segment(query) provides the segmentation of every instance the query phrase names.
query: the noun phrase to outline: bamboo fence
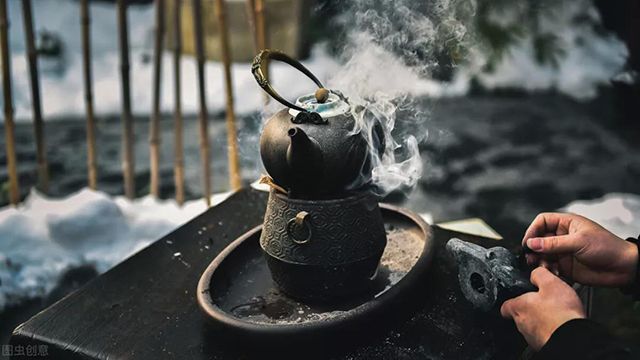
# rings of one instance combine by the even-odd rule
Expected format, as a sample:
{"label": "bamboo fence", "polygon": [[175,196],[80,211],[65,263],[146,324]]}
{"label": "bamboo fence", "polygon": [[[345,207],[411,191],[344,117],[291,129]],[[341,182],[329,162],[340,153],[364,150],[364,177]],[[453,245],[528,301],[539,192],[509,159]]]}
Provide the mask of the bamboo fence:
{"label": "bamboo fence", "polygon": [[22,0],[23,22],[27,54],[27,58],[29,69],[34,130],[34,134],[36,145],[36,156],[37,168],[40,190],[45,194],[49,194],[49,180],[48,167],[45,142],[44,137],[44,126],[42,117],[39,80],[38,73],[37,56],[34,38],[33,21],[31,5],[31,0]]}
{"label": "bamboo fence", "polygon": [[93,103],[92,76],[90,36],[90,17],[88,4],[88,0],[80,0],[79,4],[82,35],[83,69],[84,91],[85,97],[87,136],[87,151],[88,181],[89,187],[95,191],[97,188],[97,165],[96,160],[95,129]]}
{"label": "bamboo fence", "polygon": [[[154,58],[153,65],[152,106],[150,120],[149,150],[150,154],[150,194],[160,196],[160,111],[162,72],[162,55],[164,51],[165,21],[171,21],[173,33],[173,61],[175,106],[174,111],[174,179],[176,202],[183,204],[185,187],[184,180],[183,127],[181,88],[181,54],[183,50],[181,25],[181,0],[174,0],[173,15],[165,19],[166,0],[155,0]],[[116,4],[121,87],[122,164],[124,191],[127,198],[132,199],[136,196],[135,173],[135,149],[134,126],[131,105],[130,61],[127,11],[129,0],[117,0]],[[39,190],[49,193],[49,175],[41,97],[37,52],[31,0],[22,0],[22,8],[27,60],[29,70]],[[241,168],[239,160],[231,67],[231,52],[225,0],[213,0],[224,75],[225,107],[230,185],[235,191],[241,187]],[[4,106],[4,125],[6,140],[9,184],[8,191],[10,204],[17,205],[20,201],[19,178],[17,167],[9,39],[9,22],[7,10],[7,0],[0,0],[0,48],[2,63],[2,79]],[[205,47],[201,0],[191,0],[197,68],[199,115],[199,146],[201,158],[203,198],[210,206],[211,184],[210,153],[205,73]],[[89,0],[79,0],[79,17],[81,28],[84,94],[87,140],[88,187],[97,190],[97,177],[96,124],[92,78],[91,43],[91,22]],[[257,52],[267,47],[267,34],[265,0],[246,0],[247,17],[252,39],[253,50]]]}
{"label": "bamboo fence", "polygon": [[205,92],[206,87],[204,71],[205,53],[204,43],[202,33],[201,3],[200,0],[192,0],[192,7],[195,42],[195,46],[197,62],[197,75],[198,81],[199,109],[200,143],[202,178],[203,196],[207,205],[210,206],[211,187],[210,170],[210,163],[208,127],[208,116]]}
{"label": "bamboo fence", "polygon": [[155,0],[155,35],[154,58],[153,91],[153,98],[152,113],[150,121],[150,137],[149,141],[150,151],[150,193],[156,197],[160,197],[160,139],[159,128],[160,106],[161,80],[162,61],[164,30],[164,21],[165,17],[164,12],[165,5],[164,4],[165,0]]}
{"label": "bamboo fence", "polygon": [[235,121],[234,102],[230,60],[231,58],[229,46],[229,38],[226,19],[226,12],[224,0],[215,0],[215,10],[218,27],[220,35],[223,69],[224,67],[226,100],[226,120],[228,147],[228,157],[230,184],[232,189],[237,190],[241,188],[241,180]]}
{"label": "bamboo fence", "polygon": [[181,0],[175,0],[175,9],[173,13],[174,46],[173,50],[174,54],[174,98],[175,102],[174,117],[174,154],[175,168],[174,172],[175,192],[176,201],[182,205],[184,201],[184,171],[183,148],[182,121],[181,98],[181,53],[182,49],[181,34],[181,12],[178,10],[181,9]]}
{"label": "bamboo fence", "polygon": [[125,196],[130,199],[134,199],[136,194],[135,179],[135,169],[134,146],[135,142],[132,116],[131,111],[130,88],[130,73],[129,50],[128,32],[127,9],[127,0],[117,0],[117,8],[118,40],[120,55],[121,82],[122,92],[122,113],[121,117],[122,127],[123,149],[122,160]]}
{"label": "bamboo fence", "polygon": [[11,82],[11,59],[9,51],[9,23],[7,13],[7,0],[0,0],[0,46],[2,62],[2,81],[3,85],[4,117],[5,115],[4,123],[6,139],[8,175],[9,179],[9,201],[14,206],[18,205],[20,198],[19,182],[17,166],[15,143],[15,131]]}

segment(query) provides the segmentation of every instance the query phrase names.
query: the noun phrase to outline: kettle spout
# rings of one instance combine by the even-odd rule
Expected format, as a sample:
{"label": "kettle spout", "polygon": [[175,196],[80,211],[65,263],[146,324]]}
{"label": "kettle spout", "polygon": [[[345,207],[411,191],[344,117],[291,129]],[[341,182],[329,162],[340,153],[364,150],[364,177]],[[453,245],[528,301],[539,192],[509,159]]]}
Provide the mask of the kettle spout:
{"label": "kettle spout", "polygon": [[322,156],[321,151],[316,143],[301,129],[297,127],[293,127],[286,132],[290,139],[290,143],[286,155],[286,159],[290,169],[298,176],[314,176],[318,169],[322,169]]}

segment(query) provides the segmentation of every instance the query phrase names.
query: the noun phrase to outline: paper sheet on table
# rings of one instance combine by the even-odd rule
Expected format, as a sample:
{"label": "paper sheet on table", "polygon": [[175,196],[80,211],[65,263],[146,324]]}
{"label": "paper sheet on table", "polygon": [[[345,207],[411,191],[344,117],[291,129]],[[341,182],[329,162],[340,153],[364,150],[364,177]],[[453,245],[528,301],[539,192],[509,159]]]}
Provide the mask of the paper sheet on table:
{"label": "paper sheet on table", "polygon": [[453,231],[455,231],[467,234],[474,235],[497,240],[501,240],[502,236],[493,229],[485,222],[481,219],[477,218],[467,219],[448,222],[436,224],[441,228]]}

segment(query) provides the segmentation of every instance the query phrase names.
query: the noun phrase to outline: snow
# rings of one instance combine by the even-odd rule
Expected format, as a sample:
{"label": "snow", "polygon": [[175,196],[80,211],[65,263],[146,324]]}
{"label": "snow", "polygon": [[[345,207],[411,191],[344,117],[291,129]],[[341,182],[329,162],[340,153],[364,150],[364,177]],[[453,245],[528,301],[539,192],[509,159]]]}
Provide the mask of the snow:
{"label": "snow", "polygon": [[[64,61],[39,58],[44,119],[83,116],[85,112],[80,21],[77,1],[64,0],[33,1],[34,19],[36,33],[45,29],[60,36],[65,45]],[[115,5],[105,2],[92,2],[90,6],[91,26],[94,105],[96,114],[120,114],[121,98],[119,60]],[[150,114],[151,108],[153,62],[143,59],[153,55],[153,6],[130,6],[128,13],[130,41],[131,89],[132,110],[134,114]],[[10,31],[15,115],[18,121],[30,120],[31,112],[30,88],[22,27],[22,16],[20,3],[11,1],[8,5],[11,22]],[[262,109],[263,95],[251,73],[249,63],[233,63],[232,70],[236,113],[244,114]],[[274,86],[287,99],[295,100],[298,96],[315,90],[314,84],[303,75],[284,63],[272,62],[270,70]],[[182,108],[184,114],[194,114],[198,112],[197,78],[195,57],[184,55],[181,62],[182,86]],[[225,103],[223,69],[221,63],[209,61],[205,66],[207,106],[211,112],[223,111]],[[165,50],[162,66],[161,111],[172,112],[174,108],[173,55]],[[316,47],[310,60],[303,62],[321,81],[326,81],[338,65],[322,47]]]}
{"label": "snow", "polygon": [[640,234],[640,196],[634,194],[612,193],[606,195],[602,198],[590,201],[575,201],[562,208],[562,211],[578,214],[588,218],[598,223],[621,238],[636,237]]}
{"label": "snow", "polygon": [[628,53],[626,44],[610,33],[605,35],[597,34],[593,26],[578,24],[572,20],[579,14],[585,12],[597,23],[601,22],[600,15],[590,0],[578,0],[558,4],[559,10],[545,17],[540,26],[545,33],[557,35],[566,53],[564,57],[559,59],[557,68],[549,64],[543,65],[536,62],[530,36],[526,37],[515,46],[509,49],[509,55],[490,73],[484,73],[479,70],[486,60],[482,54],[476,52],[469,67],[461,69],[459,76],[466,79],[476,75],[481,85],[489,89],[510,87],[533,91],[555,89],[579,100],[587,100],[597,96],[597,85],[608,84],[611,79],[622,76]]}
{"label": "snow", "polygon": [[[104,272],[204,211],[206,206],[203,200],[196,200],[185,203],[182,207],[172,200],[162,200],[149,196],[130,201],[123,197],[112,197],[102,192],[84,189],[67,197],[58,199],[48,198],[34,190],[18,208],[8,207],[0,209],[0,312],[7,306],[19,304],[25,300],[44,297],[55,288],[62,275],[70,269],[84,265],[94,266],[99,273]],[[572,202],[560,210],[582,215],[599,223],[620,237],[634,237],[640,235],[640,195],[613,193],[596,200]],[[227,198],[231,192],[212,195],[212,204],[218,204]],[[254,184],[258,189],[265,187]]]}
{"label": "snow", "polygon": [[[476,78],[485,87],[490,89],[508,87],[536,90],[556,89],[577,99],[588,99],[597,95],[597,87],[623,75],[622,70],[628,54],[625,44],[613,35],[597,36],[592,28],[570,22],[579,7],[587,6],[591,15],[598,20],[598,13],[590,1],[582,0],[563,5],[562,10],[541,24],[545,31],[560,35],[566,51],[566,57],[560,59],[558,68],[536,63],[532,54],[531,42],[526,38],[513,48],[491,74],[481,71],[487,57],[477,48],[473,48],[468,64],[460,63],[451,83],[445,83],[426,78],[416,78],[409,68],[402,66],[386,70],[395,74],[396,82],[410,80],[405,85],[412,85],[412,94],[436,97],[465,95],[468,91],[471,79]],[[46,29],[60,36],[65,45],[65,55],[62,60],[40,59],[42,102],[45,120],[72,116],[81,119],[84,114],[80,25],[77,1],[67,0],[51,0],[33,2],[36,32]],[[116,35],[117,31],[115,5],[107,2],[91,2],[91,23],[95,112],[99,115],[118,114],[121,108],[119,64]],[[128,17],[129,21],[132,100],[133,114],[149,114],[151,110],[152,61],[148,60],[153,53],[153,6],[129,6]],[[31,105],[20,2],[9,1],[8,8],[11,21],[10,39],[16,118],[20,121],[30,121]],[[261,110],[262,93],[252,76],[249,63],[234,63],[232,73],[236,110],[240,115]],[[302,75],[285,64],[273,62],[271,72],[274,85],[285,98],[295,100],[299,95],[314,91],[314,85]],[[217,62],[206,62],[207,103],[211,112],[223,111],[225,102],[222,65]],[[184,55],[181,65],[184,114],[194,114],[198,111],[195,58]],[[323,43],[313,47],[312,56],[304,64],[324,83],[343,66],[326,51]],[[168,112],[173,111],[173,76],[170,52],[164,52],[162,74],[161,111]]]}
{"label": "snow", "polygon": [[[34,190],[18,208],[6,207],[0,210],[0,312],[7,306],[16,305],[27,299],[45,297],[57,284],[59,279],[67,270],[84,265],[94,266],[99,273],[104,272],[207,209],[204,200],[196,200],[185,203],[181,208],[174,200],[161,200],[148,196],[131,201],[121,197],[111,197],[103,192],[84,189],[67,197],[59,199],[48,198]],[[212,195],[212,204],[218,204],[228,197],[231,192]]]}

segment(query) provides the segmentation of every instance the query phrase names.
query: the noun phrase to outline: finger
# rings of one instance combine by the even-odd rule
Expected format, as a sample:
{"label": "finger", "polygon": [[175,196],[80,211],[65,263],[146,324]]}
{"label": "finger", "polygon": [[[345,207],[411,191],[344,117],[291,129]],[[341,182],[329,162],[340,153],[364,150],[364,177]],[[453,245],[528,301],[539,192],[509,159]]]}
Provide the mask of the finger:
{"label": "finger", "polygon": [[526,246],[537,253],[548,254],[574,253],[582,249],[584,245],[584,243],[578,234],[567,235],[546,237],[537,237],[529,238],[526,242]]}
{"label": "finger", "polygon": [[544,236],[545,234],[560,235],[566,234],[564,227],[560,226],[562,222],[567,220],[570,215],[557,213],[540,213],[534,220],[528,228],[524,235],[522,243],[524,245],[529,238]]}
{"label": "finger", "polygon": [[505,301],[501,307],[501,315],[505,318],[513,318],[517,316],[517,314],[521,312],[529,306],[531,302],[534,302],[537,295],[537,293],[527,293],[512,299]]}
{"label": "finger", "polygon": [[550,270],[552,265],[551,265],[552,263],[548,260],[543,258],[543,259],[540,260],[539,265],[539,266],[544,268],[548,270]]}
{"label": "finger", "polygon": [[540,256],[536,254],[527,254],[526,257],[527,265],[532,266],[536,266],[539,264],[540,260]]}
{"label": "finger", "polygon": [[546,269],[554,275],[559,277],[559,264],[556,262],[552,262],[548,260],[542,260],[541,259],[540,264],[539,266],[544,268]]}
{"label": "finger", "polygon": [[559,264],[556,262],[551,262],[547,260],[543,260],[540,265],[556,276],[559,276]]}
{"label": "finger", "polygon": [[533,285],[534,285],[541,289],[554,283],[557,281],[561,281],[559,278],[552,274],[549,270],[544,267],[538,267],[532,271],[530,279]]}
{"label": "finger", "polygon": [[513,303],[516,299],[512,299],[504,302],[500,310],[502,317],[509,319],[513,318]]}

